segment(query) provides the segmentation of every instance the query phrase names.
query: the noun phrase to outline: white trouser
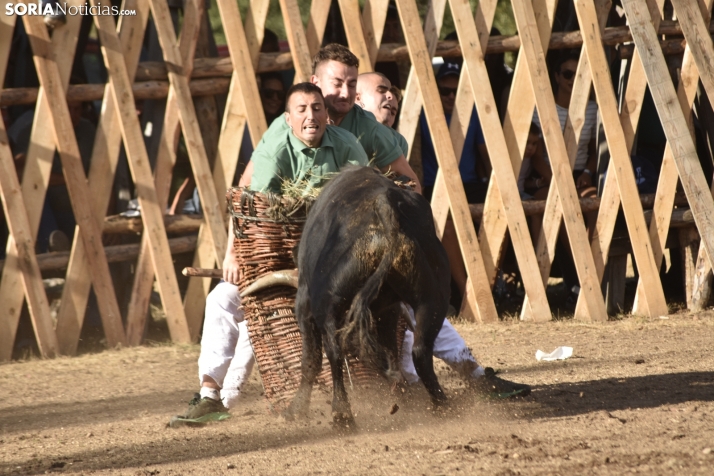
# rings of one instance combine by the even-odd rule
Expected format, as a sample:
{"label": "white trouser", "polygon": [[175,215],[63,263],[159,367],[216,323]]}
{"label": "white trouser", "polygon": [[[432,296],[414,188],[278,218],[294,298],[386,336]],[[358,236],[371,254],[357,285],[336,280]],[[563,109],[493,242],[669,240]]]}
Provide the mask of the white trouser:
{"label": "white trouser", "polygon": [[[445,319],[441,329],[435,341],[433,351],[434,356],[443,360],[466,380],[480,377],[485,374],[484,368],[478,364],[463,339],[449,321]],[[410,385],[419,381],[412,357],[412,349],[414,342],[414,334],[408,328],[404,337],[401,364],[401,370],[404,378]],[[412,321],[414,324],[414,314],[410,306],[406,306]]]}
{"label": "white trouser", "polygon": [[221,388],[221,397],[224,405],[228,408],[233,408],[240,395],[242,387],[249,377],[253,367],[254,359],[243,311],[240,307],[240,300],[238,287],[229,283],[221,282],[207,295],[203,332],[201,343],[201,351],[198,363],[199,381],[203,382],[205,377],[211,377]]}

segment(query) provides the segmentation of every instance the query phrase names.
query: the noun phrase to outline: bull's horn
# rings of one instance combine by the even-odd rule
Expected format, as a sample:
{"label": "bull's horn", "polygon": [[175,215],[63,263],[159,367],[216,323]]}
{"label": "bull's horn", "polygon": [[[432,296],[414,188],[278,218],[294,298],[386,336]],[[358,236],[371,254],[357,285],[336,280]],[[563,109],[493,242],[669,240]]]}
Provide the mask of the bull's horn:
{"label": "bull's horn", "polygon": [[298,285],[298,274],[297,269],[287,269],[274,272],[261,277],[254,282],[240,293],[240,297],[244,297],[253,294],[259,291],[276,285],[291,286],[297,289]]}

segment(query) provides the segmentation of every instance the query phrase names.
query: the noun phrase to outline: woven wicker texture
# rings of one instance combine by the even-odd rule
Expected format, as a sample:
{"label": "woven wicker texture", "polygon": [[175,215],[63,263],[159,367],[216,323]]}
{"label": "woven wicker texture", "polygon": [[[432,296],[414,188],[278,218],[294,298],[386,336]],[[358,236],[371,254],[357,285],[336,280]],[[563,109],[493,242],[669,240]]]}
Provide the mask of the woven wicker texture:
{"label": "woven wicker texture", "polygon": [[[227,194],[228,207],[232,216],[235,233],[234,245],[242,273],[239,289],[243,289],[265,274],[295,267],[292,250],[299,242],[312,199],[297,200],[270,194],[263,194],[233,187]],[[276,286],[243,298],[242,302],[251,342],[263,384],[265,396],[272,411],[279,412],[286,408],[300,383],[302,343],[294,310],[296,289],[284,286]],[[383,381],[377,373],[350,356],[345,374],[354,385],[364,386]],[[323,356],[323,369],[318,378],[318,385],[326,388],[331,386],[330,366]],[[398,346],[400,350],[406,328],[405,320],[400,319],[397,332]]]}

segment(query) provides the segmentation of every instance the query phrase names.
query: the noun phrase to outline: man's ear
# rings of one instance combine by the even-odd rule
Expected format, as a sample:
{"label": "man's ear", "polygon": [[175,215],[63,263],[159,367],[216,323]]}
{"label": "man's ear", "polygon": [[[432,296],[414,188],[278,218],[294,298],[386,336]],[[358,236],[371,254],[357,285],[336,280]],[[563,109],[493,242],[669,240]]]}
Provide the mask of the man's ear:
{"label": "man's ear", "polygon": [[310,82],[315,85],[318,85],[319,87],[319,79],[314,73],[310,78]]}
{"label": "man's ear", "polygon": [[291,119],[289,114],[286,110],[284,113],[285,120],[288,126],[292,129]]}

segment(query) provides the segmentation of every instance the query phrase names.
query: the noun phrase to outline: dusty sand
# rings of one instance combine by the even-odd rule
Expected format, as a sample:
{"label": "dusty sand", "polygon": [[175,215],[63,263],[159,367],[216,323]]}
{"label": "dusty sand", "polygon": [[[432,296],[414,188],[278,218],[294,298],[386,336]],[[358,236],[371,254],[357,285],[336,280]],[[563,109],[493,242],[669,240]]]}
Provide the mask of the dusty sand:
{"label": "dusty sand", "polygon": [[[0,365],[0,474],[84,473],[157,474],[615,474],[630,472],[646,474],[714,474],[714,312],[672,315],[667,319],[628,318],[595,325],[571,321],[534,324],[511,320],[495,325],[455,324],[484,364],[499,369],[504,377],[533,385],[533,396],[517,401],[492,401],[473,394],[440,362],[436,369],[451,401],[446,409],[434,413],[421,388],[407,398],[361,392],[352,396],[358,429],[346,435],[331,428],[326,395],[316,391],[309,420],[290,424],[267,413],[257,373],[250,380],[241,405],[229,420],[199,428],[166,429],[170,415],[182,412],[197,387],[196,364],[199,346],[164,345],[117,350],[46,361],[37,359]],[[563,362],[539,363],[533,358],[537,348],[549,352],[561,344],[574,347],[574,357]],[[393,416],[388,413],[395,402],[401,407]]]}

